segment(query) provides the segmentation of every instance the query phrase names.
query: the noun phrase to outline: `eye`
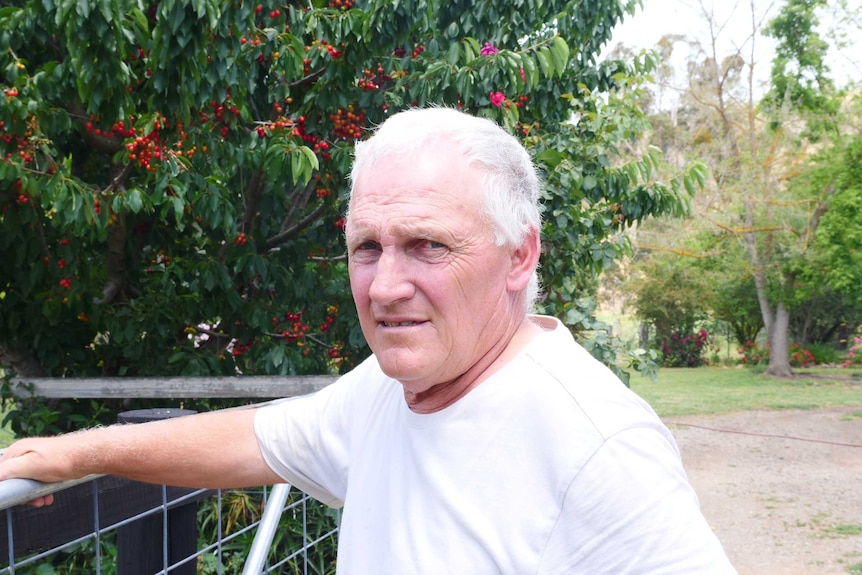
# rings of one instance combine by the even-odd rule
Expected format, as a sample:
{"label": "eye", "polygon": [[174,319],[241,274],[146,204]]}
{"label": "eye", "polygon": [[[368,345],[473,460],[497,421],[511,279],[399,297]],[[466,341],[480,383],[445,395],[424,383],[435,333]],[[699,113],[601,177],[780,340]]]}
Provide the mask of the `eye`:
{"label": "eye", "polygon": [[349,250],[349,254],[355,256],[368,256],[381,250],[378,242],[370,240],[364,240],[366,241],[356,242],[351,244]]}
{"label": "eye", "polygon": [[379,243],[372,241],[366,241],[358,244],[355,249],[358,251],[365,250],[379,250]]}
{"label": "eye", "polygon": [[417,257],[427,260],[435,261],[446,257],[450,250],[448,245],[439,241],[430,239],[422,239],[415,242],[413,247],[413,251]]}
{"label": "eye", "polygon": [[422,238],[417,240],[413,243],[414,249],[425,251],[439,251],[448,249],[447,245],[439,241],[428,239]]}

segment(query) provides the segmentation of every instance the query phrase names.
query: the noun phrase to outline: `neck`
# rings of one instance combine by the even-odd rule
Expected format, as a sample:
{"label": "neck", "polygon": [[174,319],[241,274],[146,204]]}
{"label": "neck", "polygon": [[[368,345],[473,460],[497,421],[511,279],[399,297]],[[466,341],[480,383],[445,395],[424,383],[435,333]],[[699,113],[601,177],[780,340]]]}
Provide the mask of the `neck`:
{"label": "neck", "polygon": [[468,370],[453,380],[435,385],[420,393],[411,393],[405,387],[405,399],[410,409],[415,413],[426,414],[437,412],[455,403],[508,363],[519,352],[542,330],[526,316],[520,324],[515,325],[506,338],[502,338],[492,347]]}

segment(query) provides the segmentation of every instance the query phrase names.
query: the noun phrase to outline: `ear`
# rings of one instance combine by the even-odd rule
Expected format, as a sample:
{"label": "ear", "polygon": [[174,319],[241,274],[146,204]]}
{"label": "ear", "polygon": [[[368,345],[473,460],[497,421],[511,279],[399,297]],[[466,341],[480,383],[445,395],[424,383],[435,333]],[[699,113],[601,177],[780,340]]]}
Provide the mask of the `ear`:
{"label": "ear", "polygon": [[538,265],[541,249],[541,241],[539,231],[536,227],[531,227],[521,244],[511,252],[510,265],[507,282],[507,287],[510,292],[518,292],[524,290],[527,286]]}

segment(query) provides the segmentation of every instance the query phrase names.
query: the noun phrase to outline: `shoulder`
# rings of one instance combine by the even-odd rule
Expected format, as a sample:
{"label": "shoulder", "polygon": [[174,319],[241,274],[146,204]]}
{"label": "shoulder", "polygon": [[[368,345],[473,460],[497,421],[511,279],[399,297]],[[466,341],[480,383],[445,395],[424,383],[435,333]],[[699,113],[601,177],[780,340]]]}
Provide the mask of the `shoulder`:
{"label": "shoulder", "polygon": [[530,387],[531,392],[547,396],[545,400],[550,400],[573,415],[582,418],[603,441],[627,429],[644,426],[663,428],[658,417],[648,403],[631,390],[606,366],[596,359],[576,341],[567,328],[556,319],[537,316],[544,332],[528,345],[522,354],[512,365],[512,376],[526,378],[534,382]]}
{"label": "shoulder", "polygon": [[383,397],[399,390],[398,382],[388,377],[382,372],[375,356],[371,355],[350,371],[340,376],[334,381],[316,393],[272,402],[261,409],[268,416],[281,417],[285,412],[294,411],[341,409],[352,411],[361,406],[357,404],[373,404]]}

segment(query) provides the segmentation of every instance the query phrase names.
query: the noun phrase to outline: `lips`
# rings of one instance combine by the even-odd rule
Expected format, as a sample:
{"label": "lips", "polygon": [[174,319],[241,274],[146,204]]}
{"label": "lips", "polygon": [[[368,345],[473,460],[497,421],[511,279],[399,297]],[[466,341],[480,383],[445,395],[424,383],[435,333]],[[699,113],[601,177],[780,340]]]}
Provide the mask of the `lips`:
{"label": "lips", "polygon": [[424,322],[414,321],[407,321],[397,322],[381,321],[380,323],[386,327],[405,327],[417,325]]}

